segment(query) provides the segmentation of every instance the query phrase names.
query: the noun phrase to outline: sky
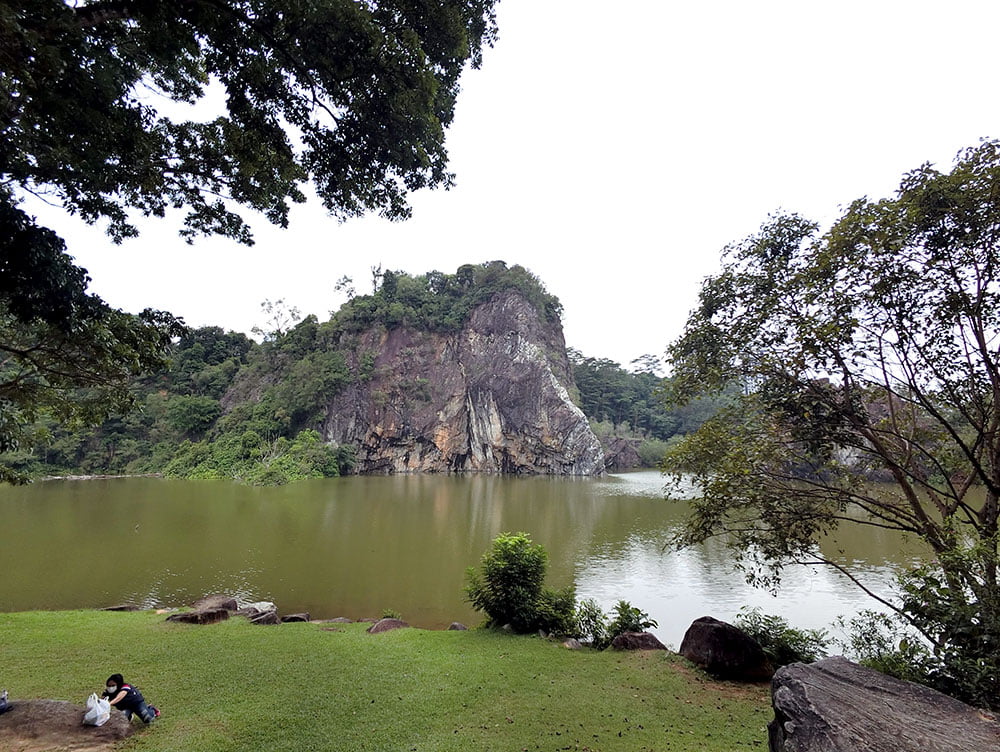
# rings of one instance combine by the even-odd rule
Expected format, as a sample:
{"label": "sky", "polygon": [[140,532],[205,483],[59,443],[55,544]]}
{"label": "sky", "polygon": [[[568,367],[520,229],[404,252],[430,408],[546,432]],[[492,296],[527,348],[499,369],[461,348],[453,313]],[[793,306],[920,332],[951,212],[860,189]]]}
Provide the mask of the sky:
{"label": "sky", "polygon": [[499,259],[531,269],[563,304],[565,342],[588,356],[608,358],[625,366],[644,353],[662,356],[669,342],[680,334],[703,279],[718,270],[722,247],[754,233],[771,213],[790,210],[828,226],[854,198],[890,196],[904,173],[929,161],[947,172],[959,150],[1000,134],[996,29],[1000,28],[1000,4],[990,1],[774,0],[617,0],[499,0],[499,40],[484,56],[483,68],[466,72],[447,144],[456,187],[412,194],[413,219],[396,224],[371,216],[341,224],[327,216],[316,199],[293,209],[289,230],[274,229],[262,218],[251,218],[257,242],[251,249],[221,238],[202,238],[189,247],[176,234],[177,220],[142,220],[140,237],[115,247],[99,228],[86,226],[43,205],[29,209],[66,239],[70,254],[91,273],[93,291],[113,306],[135,312],[147,307],[169,310],[193,326],[214,325],[246,333],[267,321],[260,303],[279,300],[324,320],[346,300],[333,288],[342,275],[353,278],[358,293],[370,293],[373,266],[419,274]]}

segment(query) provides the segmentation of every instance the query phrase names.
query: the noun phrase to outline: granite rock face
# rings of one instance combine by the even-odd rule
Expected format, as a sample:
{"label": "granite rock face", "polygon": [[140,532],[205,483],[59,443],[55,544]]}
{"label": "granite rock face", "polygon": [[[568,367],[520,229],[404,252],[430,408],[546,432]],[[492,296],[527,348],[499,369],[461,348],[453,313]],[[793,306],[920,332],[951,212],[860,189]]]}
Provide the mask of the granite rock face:
{"label": "granite rock face", "polygon": [[897,679],[858,665],[842,657],[832,657],[810,664],[792,664],[777,670],[772,682],[772,701],[776,718],[768,724],[770,752],[986,752],[1000,750],[1000,725],[995,717],[926,687]]}
{"label": "granite rock face", "polygon": [[545,323],[530,303],[515,290],[503,291],[473,310],[462,329],[453,333],[428,332],[402,326],[389,329],[380,326],[358,334],[346,335],[341,344],[353,372],[364,375],[330,400],[322,432],[327,442],[357,446],[358,473],[455,472],[585,475],[600,474],[604,469],[604,454],[583,413],[571,402],[572,374],[560,324]]}

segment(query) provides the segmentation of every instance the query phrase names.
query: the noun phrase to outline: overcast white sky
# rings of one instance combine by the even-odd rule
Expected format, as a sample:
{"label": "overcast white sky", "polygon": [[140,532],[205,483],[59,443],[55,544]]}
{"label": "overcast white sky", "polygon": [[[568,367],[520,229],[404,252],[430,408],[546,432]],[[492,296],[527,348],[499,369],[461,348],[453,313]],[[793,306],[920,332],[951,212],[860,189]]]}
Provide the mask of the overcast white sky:
{"label": "overcast white sky", "polygon": [[948,170],[958,149],[1000,134],[997,40],[1000,4],[989,0],[938,2],[883,0],[794,1],[500,0],[500,41],[486,55],[482,70],[467,72],[448,142],[456,188],[413,195],[414,219],[397,224],[370,217],[340,225],[326,217],[317,200],[295,210],[286,232],[255,221],[257,245],[249,249],[221,239],[201,239],[191,248],[175,236],[170,222],[148,221],[140,238],[116,247],[98,230],[37,212],[64,234],[71,253],[93,278],[91,289],[114,306],[135,312],[149,306],[172,311],[194,326],[215,325],[246,332],[265,321],[259,303],[279,299],[324,319],[345,300],[332,289],[341,275],[353,276],[359,293],[371,292],[371,266],[421,273],[498,259],[530,268],[563,303],[566,342],[590,356],[610,358],[624,365],[645,352],[660,355],[679,332],[703,278],[717,269],[720,248],[755,231],[771,212],[788,209],[827,224],[855,197],[890,195],[904,172],[928,160]]}

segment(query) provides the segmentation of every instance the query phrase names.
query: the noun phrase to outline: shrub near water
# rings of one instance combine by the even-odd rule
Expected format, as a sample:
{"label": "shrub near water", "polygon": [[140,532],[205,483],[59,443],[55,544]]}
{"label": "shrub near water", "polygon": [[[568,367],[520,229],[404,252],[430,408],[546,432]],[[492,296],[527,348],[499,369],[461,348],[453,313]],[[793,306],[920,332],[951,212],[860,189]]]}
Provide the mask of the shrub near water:
{"label": "shrub near water", "polygon": [[516,632],[526,633],[539,629],[562,634],[572,632],[574,624],[575,591],[572,586],[559,590],[548,589],[543,584],[548,558],[547,553],[541,545],[533,545],[527,533],[503,533],[494,540],[490,550],[482,558],[481,573],[470,567],[467,571],[466,595],[473,607],[487,615],[489,625],[501,627],[509,624]]}

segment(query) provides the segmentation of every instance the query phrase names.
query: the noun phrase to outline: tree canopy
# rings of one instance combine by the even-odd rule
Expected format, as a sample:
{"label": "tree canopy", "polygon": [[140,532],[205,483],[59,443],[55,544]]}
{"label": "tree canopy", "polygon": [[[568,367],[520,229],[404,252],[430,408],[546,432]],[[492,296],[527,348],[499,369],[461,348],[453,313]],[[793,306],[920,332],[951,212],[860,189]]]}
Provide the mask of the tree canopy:
{"label": "tree canopy", "polygon": [[[115,243],[139,234],[137,219],[184,210],[182,237],[216,233],[248,244],[254,241],[243,210],[259,212],[275,225],[286,226],[291,203],[304,201],[308,182],[332,216],[342,219],[373,211],[395,220],[409,216],[406,194],[413,189],[451,185],[443,132],[452,121],[461,72],[467,64],[479,66],[483,47],[495,39],[494,0],[181,0],[172,4],[147,0],[13,0],[0,3],[0,406],[0,452],[30,444],[34,436],[24,428],[41,412],[54,411],[64,418],[92,420],[126,403],[125,380],[162,364],[165,342],[183,330],[182,322],[166,313],[147,311],[137,317],[117,311],[86,291],[90,277],[73,263],[62,240],[22,209],[22,198],[31,194],[91,223],[102,223]],[[206,120],[176,115],[186,105],[209,99],[221,91],[218,113]],[[16,479],[14,473],[0,470],[0,480]]]}
{"label": "tree canopy", "polygon": [[[687,545],[722,533],[756,575],[773,584],[783,564],[797,560],[831,564],[859,582],[856,573],[820,555],[817,542],[842,524],[871,525],[917,536],[929,546],[928,564],[904,576],[900,597],[880,595],[933,645],[936,683],[980,704],[994,704],[1000,693],[1000,592],[998,585],[998,507],[1000,484],[1000,143],[990,141],[962,152],[950,174],[924,165],[905,176],[894,199],[855,201],[826,234],[797,216],[775,216],[754,236],[727,248],[721,273],[707,280],[682,336],[671,346],[673,399],[681,402],[738,383],[743,393],[668,454],[668,469],[692,474],[703,492],[678,543]],[[890,481],[877,487],[864,479]]]}

